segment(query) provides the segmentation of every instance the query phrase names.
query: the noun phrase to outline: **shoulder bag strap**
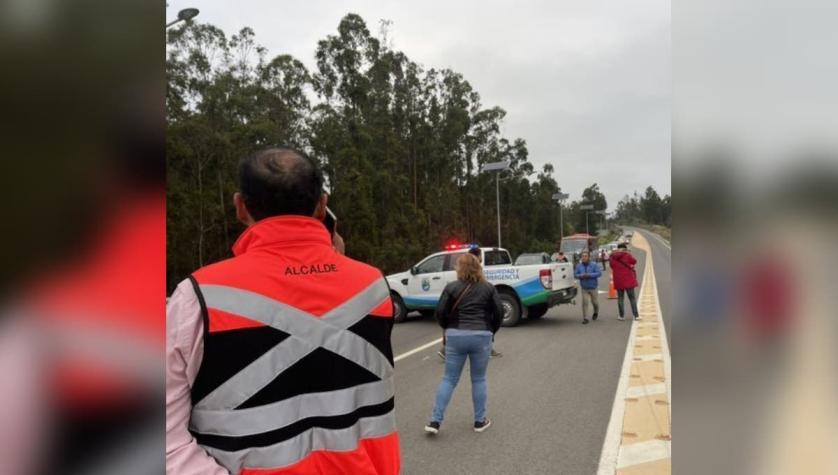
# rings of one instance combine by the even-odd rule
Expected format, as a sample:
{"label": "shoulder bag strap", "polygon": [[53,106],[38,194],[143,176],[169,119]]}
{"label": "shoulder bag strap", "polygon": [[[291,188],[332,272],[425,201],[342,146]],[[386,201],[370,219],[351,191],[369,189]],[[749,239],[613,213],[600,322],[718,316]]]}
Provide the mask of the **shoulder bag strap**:
{"label": "shoulder bag strap", "polygon": [[[621,264],[624,267],[630,270],[632,270],[631,267],[630,267],[626,264],[620,259],[615,260],[615,262],[617,262]],[[613,267],[613,264],[612,265]]]}
{"label": "shoulder bag strap", "polygon": [[471,288],[473,284],[471,283],[467,285],[467,286],[460,294],[449,314],[453,314],[462,299],[465,295]]}
{"label": "shoulder bag strap", "polygon": [[[615,261],[618,262],[624,267],[633,272],[635,279],[636,281],[637,277],[636,270],[632,268],[628,265],[623,262],[619,259]],[[613,269],[613,265],[612,263],[612,267]]]}

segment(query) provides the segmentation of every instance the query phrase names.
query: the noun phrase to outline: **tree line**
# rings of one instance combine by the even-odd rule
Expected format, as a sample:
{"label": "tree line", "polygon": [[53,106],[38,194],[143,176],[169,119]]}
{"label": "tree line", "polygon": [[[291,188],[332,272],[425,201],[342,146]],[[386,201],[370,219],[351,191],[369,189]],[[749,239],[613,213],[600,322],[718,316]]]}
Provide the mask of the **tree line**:
{"label": "tree line", "polygon": [[[559,232],[559,212],[552,196],[560,191],[551,163],[537,171],[529,160],[525,139],[504,137],[499,126],[507,113],[500,107],[483,105],[480,95],[462,75],[450,69],[424,68],[387,42],[389,23],[382,21],[379,33],[374,35],[360,16],[350,13],[341,20],[336,32],[318,41],[315,52],[316,68],[310,71],[301,61],[285,54],[270,57],[248,27],[229,37],[211,24],[185,23],[167,34],[167,235],[167,279],[169,290],[194,269],[230,255],[230,247],[243,229],[236,221],[230,197],[236,190],[238,160],[244,155],[270,146],[285,145],[303,150],[322,165],[330,193],[329,205],[338,217],[338,229],[346,241],[347,254],[381,268],[386,273],[404,270],[451,240],[496,245],[495,175],[481,171],[488,162],[509,161],[510,169],[501,175],[500,190],[503,245],[513,253],[554,250]],[[595,183],[577,201],[564,204],[564,234],[585,230],[585,212],[579,209],[582,202],[595,203],[595,209],[606,209],[607,202]],[[590,216],[590,231],[596,234],[600,220]]]}
{"label": "tree line", "polygon": [[621,224],[653,224],[671,227],[672,223],[672,214],[671,195],[665,195],[662,199],[652,186],[648,186],[642,196],[636,192],[630,196],[626,195],[617,205],[614,215],[614,219]]}

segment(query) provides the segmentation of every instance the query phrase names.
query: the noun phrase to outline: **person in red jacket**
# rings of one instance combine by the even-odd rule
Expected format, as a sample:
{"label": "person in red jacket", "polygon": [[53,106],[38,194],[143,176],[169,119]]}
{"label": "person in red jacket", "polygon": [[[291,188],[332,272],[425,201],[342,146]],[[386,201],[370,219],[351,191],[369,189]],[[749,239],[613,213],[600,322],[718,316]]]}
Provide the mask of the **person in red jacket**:
{"label": "person in red jacket", "polygon": [[637,261],[633,255],[629,252],[625,243],[620,243],[618,247],[611,255],[609,259],[612,269],[614,285],[618,293],[618,307],[619,315],[618,320],[624,320],[624,296],[627,295],[630,303],[632,314],[635,320],[640,320],[640,316],[637,307],[635,289],[638,285],[635,269]]}

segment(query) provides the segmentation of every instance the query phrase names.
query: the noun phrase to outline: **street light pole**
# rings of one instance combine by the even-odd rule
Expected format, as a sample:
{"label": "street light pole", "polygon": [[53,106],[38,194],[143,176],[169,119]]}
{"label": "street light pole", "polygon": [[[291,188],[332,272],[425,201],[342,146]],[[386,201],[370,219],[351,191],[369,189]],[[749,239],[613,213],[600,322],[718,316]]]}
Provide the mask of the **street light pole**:
{"label": "street light pole", "polygon": [[561,202],[559,202],[560,220],[560,243],[563,239],[563,208]]}
{"label": "street light pole", "polygon": [[569,198],[569,194],[559,192],[552,195],[552,199],[556,201],[559,207],[560,217],[560,244],[563,238],[563,212],[562,203],[565,199]]}
{"label": "street light pole", "polygon": [[501,247],[501,226],[500,215],[499,192],[499,183],[500,173],[510,168],[510,161],[503,161],[501,162],[495,162],[487,164],[484,166],[482,171],[492,171],[497,173],[496,178],[496,196],[497,218],[498,243],[498,247]]}
{"label": "street light pole", "polygon": [[588,203],[586,204],[581,204],[579,208],[580,210],[584,210],[585,211],[586,223],[586,234],[590,234],[589,231],[589,218],[588,216],[590,211],[594,208],[593,204]]}
{"label": "street light pole", "polygon": [[498,247],[502,247],[501,240],[501,226],[500,217],[499,194],[499,181],[500,171],[496,175],[496,197],[497,219],[498,246]]}

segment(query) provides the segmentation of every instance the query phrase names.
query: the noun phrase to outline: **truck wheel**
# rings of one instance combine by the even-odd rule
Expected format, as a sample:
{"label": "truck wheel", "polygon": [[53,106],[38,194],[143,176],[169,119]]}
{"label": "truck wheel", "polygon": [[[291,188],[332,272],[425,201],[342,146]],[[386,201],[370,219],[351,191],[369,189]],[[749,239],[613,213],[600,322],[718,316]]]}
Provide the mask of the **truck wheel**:
{"label": "truck wheel", "polygon": [[404,321],[407,317],[408,311],[401,297],[397,293],[393,292],[391,294],[391,299],[393,303],[393,317],[395,323],[400,323]]}
{"label": "truck wheel", "polygon": [[539,304],[528,307],[528,319],[539,319],[548,312],[548,306],[545,304]]}
{"label": "truck wheel", "polygon": [[520,319],[521,313],[520,307],[515,296],[506,291],[501,291],[499,294],[502,305],[504,311],[502,325],[509,327],[517,325]]}

